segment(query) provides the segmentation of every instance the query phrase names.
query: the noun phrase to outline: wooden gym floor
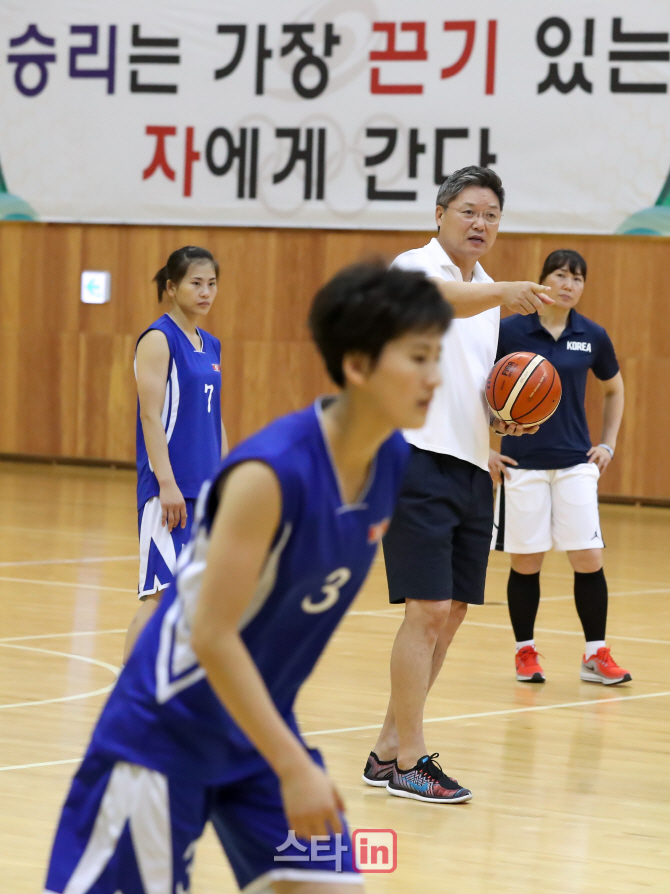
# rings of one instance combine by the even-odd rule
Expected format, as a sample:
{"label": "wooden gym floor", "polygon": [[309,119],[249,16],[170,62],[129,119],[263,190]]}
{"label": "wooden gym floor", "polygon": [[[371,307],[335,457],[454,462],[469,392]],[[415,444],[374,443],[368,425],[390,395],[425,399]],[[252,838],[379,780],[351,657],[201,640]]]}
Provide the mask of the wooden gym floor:
{"label": "wooden gym floor", "polygon": [[[543,687],[516,683],[513,671],[513,642],[504,601],[507,565],[505,555],[492,556],[485,607],[470,610],[426,709],[429,748],[439,752],[442,766],[475,793],[469,805],[429,805],[393,798],[360,782],[362,767],[384,713],[388,691],[388,658],[401,613],[387,607],[383,569],[379,561],[353,611],[347,616],[299,701],[299,715],[308,740],[324,751],[331,772],[345,798],[351,827],[395,829],[398,837],[398,867],[394,873],[367,877],[367,891],[433,894],[464,889],[469,894],[586,894],[598,889],[613,894],[670,890],[670,654],[669,509],[602,506],[610,600],[609,639],[616,659],[633,673],[633,683],[609,689],[579,681],[582,640],[571,596],[572,577],[564,556],[548,556],[536,636],[548,681]],[[0,889],[15,894],[39,893],[60,805],[119,665],[125,628],[135,610],[136,528],[134,473],[122,471],[0,463]],[[208,831],[199,847],[193,884],[195,894],[227,894],[237,889],[214,837]]]}

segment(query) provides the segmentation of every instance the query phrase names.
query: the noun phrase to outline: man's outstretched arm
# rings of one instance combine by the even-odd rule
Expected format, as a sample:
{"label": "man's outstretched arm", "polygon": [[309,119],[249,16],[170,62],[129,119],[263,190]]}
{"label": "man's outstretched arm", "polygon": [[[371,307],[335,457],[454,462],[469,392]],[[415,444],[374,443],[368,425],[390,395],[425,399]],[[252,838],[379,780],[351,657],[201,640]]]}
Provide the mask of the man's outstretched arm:
{"label": "man's outstretched arm", "polygon": [[434,277],[430,277],[443,296],[454,308],[455,316],[463,318],[473,316],[498,306],[507,308],[510,312],[528,315],[536,312],[541,314],[545,306],[555,303],[548,295],[549,288],[532,282],[512,282],[468,283],[457,281],[449,281]]}

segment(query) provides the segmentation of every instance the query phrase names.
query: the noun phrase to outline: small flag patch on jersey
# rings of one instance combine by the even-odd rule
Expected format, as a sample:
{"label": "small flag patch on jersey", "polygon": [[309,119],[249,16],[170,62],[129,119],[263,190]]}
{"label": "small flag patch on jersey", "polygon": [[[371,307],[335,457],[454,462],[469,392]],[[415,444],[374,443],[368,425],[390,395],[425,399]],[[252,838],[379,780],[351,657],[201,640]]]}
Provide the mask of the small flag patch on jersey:
{"label": "small flag patch on jersey", "polygon": [[212,364],[213,371],[220,372],[221,370],[220,364]]}
{"label": "small flag patch on jersey", "polygon": [[376,524],[370,525],[368,532],[368,544],[379,544],[387,531],[391,520],[387,518]]}

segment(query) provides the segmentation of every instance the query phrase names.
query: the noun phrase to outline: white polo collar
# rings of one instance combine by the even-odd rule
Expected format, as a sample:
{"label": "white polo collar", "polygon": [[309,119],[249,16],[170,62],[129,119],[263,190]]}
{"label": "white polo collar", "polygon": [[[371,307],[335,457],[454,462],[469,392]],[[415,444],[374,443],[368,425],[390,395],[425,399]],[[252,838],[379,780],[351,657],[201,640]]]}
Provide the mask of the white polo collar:
{"label": "white polo collar", "polygon": [[[435,261],[444,269],[450,271],[456,281],[463,281],[461,272],[457,265],[454,264],[436,237],[433,237],[426,247]],[[488,282],[489,278],[479,263],[477,261],[473,271],[472,282]]]}

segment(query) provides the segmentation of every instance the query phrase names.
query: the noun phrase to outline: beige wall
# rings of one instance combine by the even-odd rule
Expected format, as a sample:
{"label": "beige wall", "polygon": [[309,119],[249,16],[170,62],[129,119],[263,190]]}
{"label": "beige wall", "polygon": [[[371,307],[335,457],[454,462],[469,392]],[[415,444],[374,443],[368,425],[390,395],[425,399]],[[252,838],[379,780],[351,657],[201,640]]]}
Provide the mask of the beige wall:
{"label": "beige wall", "polygon": [[[208,319],[208,327],[222,342],[223,414],[232,444],[277,415],[300,407],[329,387],[306,331],[305,320],[311,298],[319,284],[342,265],[377,252],[389,256],[424,243],[431,234],[264,229],[95,226],[3,222],[0,227],[0,453],[129,461],[134,459],[135,391],[131,359],[137,334],[159,314],[151,278],[173,249],[187,243],[207,246],[221,263],[220,293]],[[601,484],[602,494],[670,500],[670,464],[666,460],[670,438],[670,403],[664,389],[670,375],[670,296],[666,280],[670,259],[670,240],[659,238],[501,235],[484,266],[495,279],[536,279],[546,253],[562,246],[577,249],[588,259],[589,277],[580,310],[606,327],[617,349],[627,390],[627,409],[616,458]],[[82,269],[104,269],[112,273],[112,301],[106,306],[86,306],[79,303],[79,278]],[[600,439],[598,386],[591,381],[587,398],[593,438]]]}

